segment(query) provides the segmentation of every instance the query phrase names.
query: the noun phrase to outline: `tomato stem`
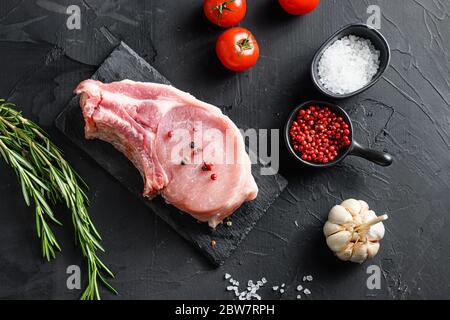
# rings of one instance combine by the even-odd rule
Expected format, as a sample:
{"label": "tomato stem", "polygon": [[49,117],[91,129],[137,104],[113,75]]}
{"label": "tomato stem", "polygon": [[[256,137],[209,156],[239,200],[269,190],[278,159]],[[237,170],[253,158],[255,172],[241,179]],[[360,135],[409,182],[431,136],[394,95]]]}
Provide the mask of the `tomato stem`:
{"label": "tomato stem", "polygon": [[236,46],[239,47],[238,55],[240,56],[245,50],[253,49],[254,47],[252,43],[251,42],[251,36],[248,36],[250,37],[241,40],[237,42],[236,41]]}
{"label": "tomato stem", "polygon": [[233,12],[231,11],[234,11],[227,6],[227,5],[235,1],[236,0],[228,0],[218,5],[214,7],[213,7],[211,11],[213,11],[213,12],[217,10],[218,12],[217,14],[218,24],[220,27],[220,20],[222,15],[225,10]]}

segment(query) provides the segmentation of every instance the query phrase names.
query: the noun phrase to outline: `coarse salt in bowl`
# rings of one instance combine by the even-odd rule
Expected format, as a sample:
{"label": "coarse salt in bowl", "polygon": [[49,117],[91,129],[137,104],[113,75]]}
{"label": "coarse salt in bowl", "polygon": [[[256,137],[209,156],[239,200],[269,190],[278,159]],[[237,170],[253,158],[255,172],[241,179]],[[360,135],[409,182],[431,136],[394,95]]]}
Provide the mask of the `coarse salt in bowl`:
{"label": "coarse salt in bowl", "polygon": [[367,25],[358,23],[347,26],[338,31],[327,40],[316,53],[312,62],[311,73],[314,84],[318,90],[322,92],[325,96],[338,99],[347,98],[360,93],[375,84],[380,78],[389,65],[390,59],[390,50],[389,45],[381,33]]}
{"label": "coarse salt in bowl", "polygon": [[324,87],[336,94],[346,94],[351,93],[360,89],[367,85],[373,78],[376,74],[379,68],[379,63],[380,51],[375,48],[370,40],[353,35],[349,35],[337,40],[323,52],[318,64],[318,70],[319,80]]}

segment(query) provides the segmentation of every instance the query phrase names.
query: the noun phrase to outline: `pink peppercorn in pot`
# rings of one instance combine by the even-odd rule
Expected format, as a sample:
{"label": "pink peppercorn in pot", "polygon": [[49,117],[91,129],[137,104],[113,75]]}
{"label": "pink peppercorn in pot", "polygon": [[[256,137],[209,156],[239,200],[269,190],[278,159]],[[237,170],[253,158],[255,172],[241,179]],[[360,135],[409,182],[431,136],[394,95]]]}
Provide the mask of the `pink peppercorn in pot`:
{"label": "pink peppercorn in pot", "polygon": [[384,166],[389,166],[392,162],[392,158],[389,154],[365,148],[353,140],[353,129],[351,119],[343,109],[336,105],[329,103],[317,101],[309,101],[294,109],[289,118],[285,130],[285,138],[288,149],[293,156],[302,163],[311,167],[329,167],[338,163],[348,155],[352,155],[362,157],[379,165]]}
{"label": "pink peppercorn in pot", "polygon": [[340,157],[344,150],[351,144],[350,139],[350,126],[344,121],[343,117],[340,116],[329,107],[316,105],[311,105],[301,109],[297,113],[297,114],[289,129],[290,138],[294,149],[300,156],[303,160],[320,164],[326,164]]}

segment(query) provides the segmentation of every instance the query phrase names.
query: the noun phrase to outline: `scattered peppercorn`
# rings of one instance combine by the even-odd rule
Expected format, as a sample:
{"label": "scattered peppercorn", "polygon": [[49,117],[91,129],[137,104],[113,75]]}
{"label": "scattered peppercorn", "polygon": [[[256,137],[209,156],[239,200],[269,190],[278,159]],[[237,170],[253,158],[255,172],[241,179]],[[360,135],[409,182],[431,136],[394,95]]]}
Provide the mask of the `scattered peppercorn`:
{"label": "scattered peppercorn", "polygon": [[181,160],[181,165],[185,165],[187,163],[183,160]]}
{"label": "scattered peppercorn", "polygon": [[193,140],[190,144],[190,148],[193,149],[195,148],[195,143]]}
{"label": "scattered peppercorn", "polygon": [[343,119],[327,107],[309,106],[308,108],[299,110],[296,118],[293,122],[290,128],[290,135],[294,150],[298,153],[303,160],[312,162],[325,164],[335,160],[345,147],[349,146],[351,142],[349,137],[350,133],[349,126]]}
{"label": "scattered peppercorn", "polygon": [[201,168],[203,171],[211,171],[212,169],[212,164],[208,164],[205,162],[204,162]]}
{"label": "scattered peppercorn", "polygon": [[210,178],[212,179],[210,180],[217,180],[217,174],[213,173],[215,174],[212,174]]}

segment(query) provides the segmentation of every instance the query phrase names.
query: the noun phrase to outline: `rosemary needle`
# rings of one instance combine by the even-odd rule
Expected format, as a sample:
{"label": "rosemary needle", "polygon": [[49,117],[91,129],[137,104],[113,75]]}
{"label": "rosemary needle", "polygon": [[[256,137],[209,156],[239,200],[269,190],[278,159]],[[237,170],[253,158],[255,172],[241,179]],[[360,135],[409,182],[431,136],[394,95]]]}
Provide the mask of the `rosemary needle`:
{"label": "rosemary needle", "polygon": [[19,181],[25,202],[29,207],[32,203],[35,208],[35,219],[37,234],[41,241],[42,256],[49,261],[55,258],[55,253],[61,249],[50,227],[49,222],[62,225],[55,217],[51,206],[62,202],[71,212],[77,242],[87,263],[88,269],[88,283],[80,298],[86,300],[100,299],[98,283],[102,283],[105,287],[114,293],[118,292],[107,282],[106,277],[115,277],[109,269],[98,257],[98,251],[105,251],[100,244],[101,238],[89,216],[87,208],[89,204],[89,200],[86,194],[87,186],[81,178],[64,158],[62,152],[51,141],[43,129],[33,122],[23,117],[21,113],[15,109],[15,105],[0,99],[0,155],[15,172]]}

